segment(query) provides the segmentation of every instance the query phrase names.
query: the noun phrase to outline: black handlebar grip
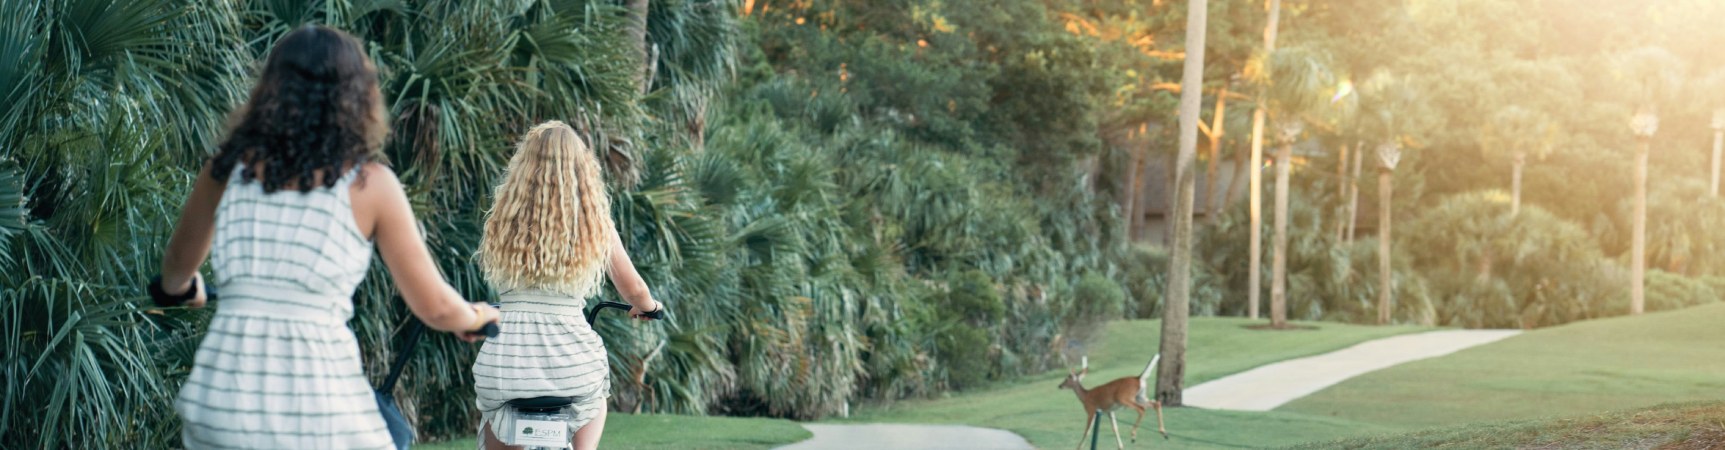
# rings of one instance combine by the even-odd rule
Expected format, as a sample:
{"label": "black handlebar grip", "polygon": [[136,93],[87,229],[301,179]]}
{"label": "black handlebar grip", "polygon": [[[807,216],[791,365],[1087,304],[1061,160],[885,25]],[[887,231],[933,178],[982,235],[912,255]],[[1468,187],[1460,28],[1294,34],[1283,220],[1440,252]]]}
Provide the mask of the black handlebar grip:
{"label": "black handlebar grip", "polygon": [[[148,294],[151,298],[153,304],[159,307],[178,307],[190,301],[195,297],[194,293],[190,291],[176,295],[167,294],[162,284],[162,278],[159,274],[151,278],[146,289]],[[194,278],[192,287],[195,289],[199,287],[199,284],[205,284],[206,292],[210,292],[206,283],[199,283]]]}
{"label": "black handlebar grip", "polygon": [[489,322],[482,327],[478,332],[489,338],[496,338],[500,333],[500,326],[495,322]]}

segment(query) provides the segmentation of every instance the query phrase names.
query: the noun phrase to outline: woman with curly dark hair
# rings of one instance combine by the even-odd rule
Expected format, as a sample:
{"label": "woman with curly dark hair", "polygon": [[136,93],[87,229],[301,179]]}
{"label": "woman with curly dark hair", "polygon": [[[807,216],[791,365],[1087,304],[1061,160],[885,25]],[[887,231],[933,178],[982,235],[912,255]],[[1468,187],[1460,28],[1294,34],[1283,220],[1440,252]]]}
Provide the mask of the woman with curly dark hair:
{"label": "woman with curly dark hair", "polygon": [[184,420],[183,440],[188,448],[394,448],[362,368],[356,339],[345,323],[354,314],[350,299],[370,265],[374,243],[411,310],[433,329],[456,332],[469,342],[478,338],[473,332],[496,320],[498,311],[484,304],[470,304],[444,281],[429,254],[398,178],[377,159],[388,128],[375,69],[356,39],[332,28],[308,25],[286,34],[273,48],[248,102],[234,112],[229,135],[199,174],[164,256],[162,274],[150,288],[159,301],[201,307],[206,301],[198,268],[213,251],[213,271],[220,276],[222,302],[196,354],[194,369],[179,395],[177,409]]}

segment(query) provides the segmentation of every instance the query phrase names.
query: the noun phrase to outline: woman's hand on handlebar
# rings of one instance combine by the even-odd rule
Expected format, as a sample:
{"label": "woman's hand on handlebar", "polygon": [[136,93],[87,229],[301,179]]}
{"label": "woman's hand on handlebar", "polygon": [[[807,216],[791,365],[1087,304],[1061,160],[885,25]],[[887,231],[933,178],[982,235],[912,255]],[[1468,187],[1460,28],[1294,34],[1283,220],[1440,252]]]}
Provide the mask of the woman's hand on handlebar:
{"label": "woman's hand on handlebar", "polygon": [[475,342],[486,337],[494,337],[498,330],[497,325],[499,318],[499,310],[487,303],[471,303],[470,306],[475,314],[475,320],[469,329],[457,334],[460,339],[467,342]]}
{"label": "woman's hand on handlebar", "polygon": [[639,305],[632,305],[628,313],[629,317],[641,320],[654,320],[663,318],[664,305],[656,300],[648,300],[651,302],[648,310]]}

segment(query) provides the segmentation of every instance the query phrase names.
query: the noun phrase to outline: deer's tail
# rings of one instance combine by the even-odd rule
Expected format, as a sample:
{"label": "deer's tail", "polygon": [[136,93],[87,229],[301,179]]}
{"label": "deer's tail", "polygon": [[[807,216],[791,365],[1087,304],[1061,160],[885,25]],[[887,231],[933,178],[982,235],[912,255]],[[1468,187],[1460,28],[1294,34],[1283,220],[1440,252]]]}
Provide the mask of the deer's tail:
{"label": "deer's tail", "polygon": [[1147,388],[1147,381],[1153,373],[1159,362],[1160,354],[1157,353],[1143,371],[1138,379],[1139,391],[1137,397],[1140,403],[1148,403]]}

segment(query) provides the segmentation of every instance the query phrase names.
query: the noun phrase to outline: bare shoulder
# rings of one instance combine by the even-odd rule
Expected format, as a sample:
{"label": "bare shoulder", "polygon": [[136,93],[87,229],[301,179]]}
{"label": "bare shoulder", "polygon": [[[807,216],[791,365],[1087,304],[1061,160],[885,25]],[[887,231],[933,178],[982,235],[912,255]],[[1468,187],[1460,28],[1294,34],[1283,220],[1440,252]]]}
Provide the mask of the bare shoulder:
{"label": "bare shoulder", "polygon": [[350,185],[350,192],[353,198],[357,200],[378,198],[388,196],[389,194],[403,192],[403,188],[395,172],[385,164],[374,162],[369,162],[361,166],[359,178]]}

